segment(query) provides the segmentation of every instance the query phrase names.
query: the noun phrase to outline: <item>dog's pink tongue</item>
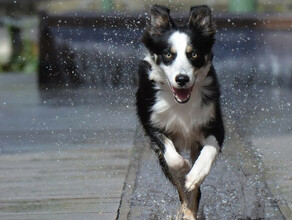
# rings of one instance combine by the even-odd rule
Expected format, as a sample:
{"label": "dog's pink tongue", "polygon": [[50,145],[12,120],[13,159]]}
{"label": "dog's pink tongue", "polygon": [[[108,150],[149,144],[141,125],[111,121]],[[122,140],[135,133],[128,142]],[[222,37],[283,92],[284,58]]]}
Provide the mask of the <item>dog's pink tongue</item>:
{"label": "dog's pink tongue", "polygon": [[192,88],[185,89],[181,89],[173,88],[175,94],[179,99],[183,101],[187,99],[188,99],[189,96],[192,90]]}

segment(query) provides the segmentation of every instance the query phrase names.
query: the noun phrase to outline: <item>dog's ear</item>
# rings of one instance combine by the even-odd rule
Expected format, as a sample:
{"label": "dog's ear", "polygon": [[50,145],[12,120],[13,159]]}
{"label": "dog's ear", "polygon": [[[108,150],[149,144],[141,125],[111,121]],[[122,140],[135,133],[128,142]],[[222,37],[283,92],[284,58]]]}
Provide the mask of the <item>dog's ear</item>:
{"label": "dog's ear", "polygon": [[200,31],[204,36],[214,36],[216,32],[216,26],[212,19],[211,14],[211,10],[208,6],[204,5],[200,5],[202,6],[195,6],[190,8],[190,15],[188,20],[187,25],[190,29],[196,29]]}
{"label": "dog's ear", "polygon": [[148,25],[148,30],[147,30],[150,35],[160,35],[164,32],[172,28],[173,24],[173,23],[170,17],[170,9],[167,8],[163,6],[158,5],[154,5],[151,10],[151,15],[150,22]]}

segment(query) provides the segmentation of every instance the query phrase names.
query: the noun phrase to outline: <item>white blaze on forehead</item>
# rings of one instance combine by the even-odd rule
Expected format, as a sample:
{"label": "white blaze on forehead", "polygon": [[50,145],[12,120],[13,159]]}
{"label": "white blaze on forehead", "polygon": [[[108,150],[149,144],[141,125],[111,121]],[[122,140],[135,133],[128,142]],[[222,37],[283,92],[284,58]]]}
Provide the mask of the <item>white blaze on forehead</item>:
{"label": "white blaze on forehead", "polygon": [[174,61],[169,65],[164,65],[162,64],[161,66],[165,73],[169,81],[172,86],[176,87],[178,86],[175,79],[177,75],[182,74],[189,76],[190,80],[189,85],[193,85],[195,80],[194,75],[194,69],[186,55],[186,53],[190,45],[191,41],[188,35],[185,33],[179,31],[175,31],[169,38],[168,41],[169,45],[170,43],[171,51],[175,51],[176,55]]}
{"label": "white blaze on forehead", "polygon": [[190,39],[188,35],[182,32],[176,31],[170,37],[168,41],[173,48],[174,48],[178,55],[183,54],[185,54],[187,46],[190,44]]}

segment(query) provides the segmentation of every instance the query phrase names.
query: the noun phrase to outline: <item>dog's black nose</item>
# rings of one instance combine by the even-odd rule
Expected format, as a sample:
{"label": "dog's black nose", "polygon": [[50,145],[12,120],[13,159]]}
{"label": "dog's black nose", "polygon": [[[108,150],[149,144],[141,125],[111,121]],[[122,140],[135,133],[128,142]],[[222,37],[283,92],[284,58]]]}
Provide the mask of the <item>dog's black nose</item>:
{"label": "dog's black nose", "polygon": [[189,76],[181,74],[180,74],[176,76],[175,79],[175,80],[179,86],[184,86],[190,81]]}

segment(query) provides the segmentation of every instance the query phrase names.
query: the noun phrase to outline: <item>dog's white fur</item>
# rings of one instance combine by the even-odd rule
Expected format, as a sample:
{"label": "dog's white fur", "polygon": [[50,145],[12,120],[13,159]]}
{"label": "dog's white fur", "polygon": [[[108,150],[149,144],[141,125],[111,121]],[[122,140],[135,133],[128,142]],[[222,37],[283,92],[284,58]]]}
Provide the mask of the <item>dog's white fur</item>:
{"label": "dog's white fur", "polygon": [[[194,69],[186,55],[186,51],[190,41],[189,37],[184,33],[177,31],[169,38],[169,42],[176,52],[177,56],[171,65],[156,64],[156,56],[147,55],[144,60],[148,62],[151,66],[151,70],[149,73],[149,79],[154,80],[158,91],[156,94],[156,101],[153,106],[150,121],[157,127],[170,133],[171,139],[165,140],[165,149],[164,156],[167,163],[170,168],[176,170],[182,169],[182,173],[188,173],[186,176],[185,187],[187,190],[192,191],[201,184],[210,171],[212,166],[219,151],[219,146],[214,136],[210,136],[204,139],[203,135],[199,130],[200,126],[206,124],[214,117],[216,107],[212,104],[206,105],[202,105],[202,94],[207,92],[203,87],[212,84],[212,78],[206,77],[212,64],[208,61],[206,65],[199,69]],[[182,73],[188,75],[190,79],[189,85],[194,85],[190,99],[187,103],[179,104],[174,98],[168,82],[173,86],[176,86],[175,77]],[[178,153],[183,149],[189,149],[196,147],[191,145],[196,142],[203,143],[203,148],[192,168],[184,158]]]}
{"label": "dog's white fur", "polygon": [[211,135],[211,136],[207,137],[203,142],[203,146],[204,146],[200,153],[200,154],[192,168],[186,177],[185,188],[189,191],[191,191],[200,186],[203,181],[209,173],[216,158],[219,152],[219,146],[215,137]]}
{"label": "dog's white fur", "polygon": [[175,80],[175,77],[180,74],[182,74],[186,75],[190,78],[190,82],[188,83],[188,87],[192,86],[194,84],[195,80],[194,69],[193,67],[187,58],[186,53],[187,46],[190,44],[190,40],[189,36],[184,33],[182,33],[178,31],[175,31],[170,37],[168,41],[169,44],[172,45],[172,49],[176,52],[177,55],[174,61],[171,65],[161,65],[162,70],[163,70],[167,77],[171,86],[176,87],[178,86]]}

